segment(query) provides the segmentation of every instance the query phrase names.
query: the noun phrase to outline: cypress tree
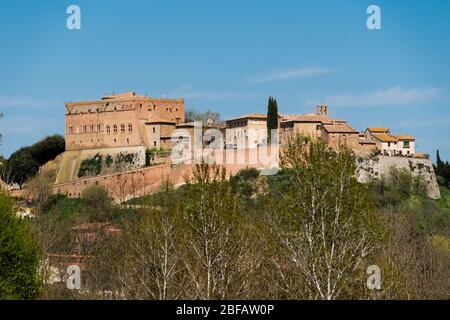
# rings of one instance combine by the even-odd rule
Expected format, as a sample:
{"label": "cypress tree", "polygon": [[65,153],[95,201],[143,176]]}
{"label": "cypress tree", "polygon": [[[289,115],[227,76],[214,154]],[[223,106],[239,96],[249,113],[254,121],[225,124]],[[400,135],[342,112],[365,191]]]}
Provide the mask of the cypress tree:
{"label": "cypress tree", "polygon": [[278,129],[278,111],[277,102],[275,98],[271,97],[269,97],[268,105],[267,118],[267,139],[268,143],[272,143],[271,138],[271,133],[273,129]]}
{"label": "cypress tree", "polygon": [[439,149],[437,149],[436,156],[436,162],[437,166],[440,166],[442,163],[442,161],[440,157]]}

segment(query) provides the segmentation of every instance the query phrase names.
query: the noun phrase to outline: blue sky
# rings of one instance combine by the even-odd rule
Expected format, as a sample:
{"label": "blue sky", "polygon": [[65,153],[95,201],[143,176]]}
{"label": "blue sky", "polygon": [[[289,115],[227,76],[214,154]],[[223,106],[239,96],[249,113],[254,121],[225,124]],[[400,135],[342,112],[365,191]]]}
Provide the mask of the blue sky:
{"label": "blue sky", "polygon": [[[316,103],[328,103],[332,116],[348,120],[353,127],[362,130],[368,126],[389,126],[392,132],[416,136],[418,149],[433,155],[438,147],[443,158],[450,159],[450,0],[418,1],[397,0],[393,1],[359,1],[191,0],[127,0],[113,0],[31,1],[17,0],[0,3],[0,110],[5,116],[0,121],[0,132],[4,134],[0,153],[7,156],[19,147],[30,144],[49,134],[64,133],[64,102],[98,98],[107,93],[130,90],[156,97],[185,97],[187,106],[200,110],[213,109],[220,112],[223,118],[253,112],[265,112],[269,95],[277,97],[280,111],[284,113],[302,113],[314,110]],[[367,8],[371,3],[381,7],[382,30],[368,30],[366,26]],[[81,30],[67,30],[66,25],[66,7],[76,3],[81,9]]]}

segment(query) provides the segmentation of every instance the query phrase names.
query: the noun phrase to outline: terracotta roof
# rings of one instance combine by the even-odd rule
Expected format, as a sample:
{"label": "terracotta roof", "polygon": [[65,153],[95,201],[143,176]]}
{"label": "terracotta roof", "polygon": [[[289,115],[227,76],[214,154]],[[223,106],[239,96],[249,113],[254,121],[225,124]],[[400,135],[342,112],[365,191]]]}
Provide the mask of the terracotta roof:
{"label": "terracotta roof", "polygon": [[358,131],[350,126],[346,123],[336,123],[329,125],[327,124],[323,125],[323,128],[329,133],[359,133]]}
{"label": "terracotta roof", "polygon": [[267,115],[262,114],[258,113],[251,113],[253,114],[249,114],[237,117],[227,120],[225,121],[227,122],[235,120],[244,119],[267,119]]}
{"label": "terracotta roof", "polygon": [[374,137],[378,140],[382,142],[396,142],[398,141],[396,137],[387,133],[375,133],[377,134],[373,134],[373,138]]}
{"label": "terracotta roof", "polygon": [[[200,120],[200,125],[198,126],[203,126],[203,128],[217,128],[221,126],[225,126],[225,124],[219,123],[207,124],[203,123],[203,125]],[[186,123],[180,123],[175,126],[178,128],[191,128],[195,127],[195,122],[188,122]]]}
{"label": "terracotta roof", "polygon": [[413,136],[407,135],[394,135],[398,140],[407,141],[415,141],[415,138]]}
{"label": "terracotta roof", "polygon": [[177,127],[193,127],[195,126],[195,122],[188,122],[186,123],[180,123],[175,126]]}
{"label": "terracotta roof", "polygon": [[290,116],[284,119],[283,122],[316,122],[320,123],[323,122],[327,123],[331,123],[331,119],[325,116],[311,115],[290,115]]}
{"label": "terracotta roof", "polygon": [[389,133],[389,129],[388,128],[380,127],[370,127],[366,129],[368,130],[372,133]]}
{"label": "terracotta roof", "polygon": [[146,124],[151,123],[162,123],[175,124],[175,122],[173,121],[168,120],[159,118],[154,118],[152,119],[151,119],[145,122]]}
{"label": "terracotta roof", "polygon": [[310,123],[312,123],[333,124],[333,122],[337,123],[341,123],[342,124],[347,122],[344,120],[333,119],[327,116],[316,115],[312,114],[307,114],[305,115],[291,115],[287,117],[283,118],[282,122],[287,123],[291,122]]}

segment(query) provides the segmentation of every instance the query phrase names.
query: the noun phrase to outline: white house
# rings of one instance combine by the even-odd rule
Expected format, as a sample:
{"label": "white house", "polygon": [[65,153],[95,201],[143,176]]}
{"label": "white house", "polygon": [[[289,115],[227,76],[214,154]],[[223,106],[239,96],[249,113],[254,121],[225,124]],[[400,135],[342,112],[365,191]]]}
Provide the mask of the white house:
{"label": "white house", "polygon": [[405,156],[414,155],[415,153],[415,138],[409,135],[395,135],[398,141],[397,144],[397,149],[398,153]]}
{"label": "white house", "polygon": [[366,138],[375,141],[377,147],[380,151],[383,154],[392,156],[396,155],[407,156],[411,156],[415,154],[415,138],[409,135],[395,135],[391,134],[389,128],[375,127],[367,128],[364,134]]}

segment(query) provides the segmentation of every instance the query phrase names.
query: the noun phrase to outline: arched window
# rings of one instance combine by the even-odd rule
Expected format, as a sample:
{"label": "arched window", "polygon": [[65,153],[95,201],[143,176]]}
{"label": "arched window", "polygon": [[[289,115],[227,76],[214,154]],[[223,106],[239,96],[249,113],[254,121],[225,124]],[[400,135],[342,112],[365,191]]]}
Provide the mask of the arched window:
{"label": "arched window", "polygon": [[107,134],[110,134],[110,126],[108,125],[107,124],[106,129]]}
{"label": "arched window", "polygon": [[121,124],[121,133],[125,133],[125,125],[123,124]]}
{"label": "arched window", "polygon": [[85,124],[83,127],[83,133],[87,132],[87,127]]}
{"label": "arched window", "polygon": [[90,126],[90,132],[93,132],[94,130],[94,126],[92,123]]}
{"label": "arched window", "polygon": [[116,133],[118,132],[117,125],[114,124],[113,127],[114,134],[118,134]]}
{"label": "arched window", "polygon": [[132,125],[133,124],[128,124],[128,132],[131,133],[132,133],[133,130]]}

